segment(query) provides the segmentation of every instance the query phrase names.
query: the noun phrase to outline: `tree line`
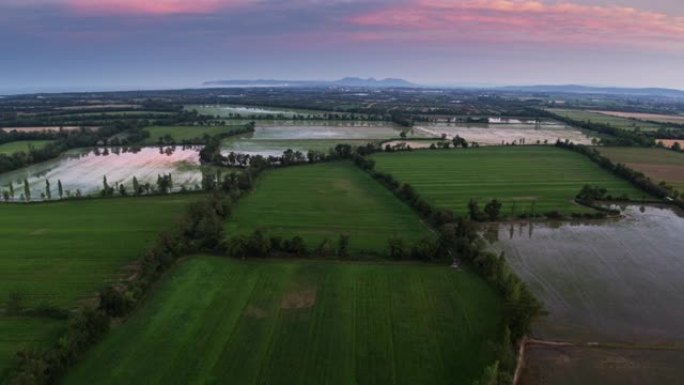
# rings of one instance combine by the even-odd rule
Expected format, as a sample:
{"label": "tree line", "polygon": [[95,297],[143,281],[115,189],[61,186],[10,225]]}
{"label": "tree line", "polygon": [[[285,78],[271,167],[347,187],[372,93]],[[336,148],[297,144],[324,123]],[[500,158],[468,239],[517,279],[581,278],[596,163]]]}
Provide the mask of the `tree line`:
{"label": "tree line", "polygon": [[[586,156],[595,163],[619,177],[629,182],[638,188],[653,196],[671,203],[681,208],[684,208],[684,201],[681,193],[664,182],[656,183],[644,174],[634,170],[621,163],[614,163],[608,158],[602,155],[596,149],[582,145],[557,141],[556,147],[567,149],[581,154]],[[609,197],[608,199],[614,199],[617,197]],[[619,196],[617,200],[622,200]]]}

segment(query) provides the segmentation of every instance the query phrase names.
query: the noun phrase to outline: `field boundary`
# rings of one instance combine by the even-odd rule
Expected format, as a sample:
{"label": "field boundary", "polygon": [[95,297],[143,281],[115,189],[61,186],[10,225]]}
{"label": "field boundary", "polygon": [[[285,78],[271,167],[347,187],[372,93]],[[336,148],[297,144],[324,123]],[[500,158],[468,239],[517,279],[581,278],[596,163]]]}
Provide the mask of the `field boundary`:
{"label": "field boundary", "polygon": [[621,163],[615,164],[608,158],[600,154],[597,150],[581,145],[576,145],[569,143],[556,142],[556,146],[568,150],[584,155],[604,169],[609,171],[618,177],[629,182],[636,187],[651,195],[661,199],[658,203],[670,204],[678,207],[684,210],[684,199],[671,197],[670,191],[662,186],[655,183],[648,177],[642,173],[634,170]]}
{"label": "field boundary", "polygon": [[[447,245],[443,252],[447,253],[454,261],[458,260],[464,262],[498,291],[507,305],[509,314],[505,314],[501,332],[503,337],[499,349],[499,359],[483,373],[483,379],[491,379],[494,371],[499,382],[513,382],[518,363],[517,348],[530,330],[532,321],[541,313],[541,304],[518,276],[513,273],[503,257],[484,251],[480,241],[481,236],[467,219],[461,218],[456,220],[453,215],[447,211],[434,209],[413,189],[396,181],[391,175],[374,171],[375,162],[358,154],[354,159],[355,164],[392,193],[411,207],[440,233],[440,242]],[[509,290],[519,291],[520,295],[513,299]]]}

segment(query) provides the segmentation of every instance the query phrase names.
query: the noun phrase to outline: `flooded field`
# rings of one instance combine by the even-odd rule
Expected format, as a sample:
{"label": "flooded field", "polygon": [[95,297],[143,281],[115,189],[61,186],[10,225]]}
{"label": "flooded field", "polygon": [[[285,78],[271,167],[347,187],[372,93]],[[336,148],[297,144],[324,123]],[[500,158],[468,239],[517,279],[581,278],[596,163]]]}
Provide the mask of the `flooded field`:
{"label": "flooded field", "polygon": [[194,110],[203,115],[208,115],[229,118],[242,117],[246,118],[251,117],[257,117],[280,116],[286,118],[292,118],[293,116],[302,114],[307,115],[309,114],[314,115],[325,113],[324,111],[315,111],[288,109],[273,108],[267,107],[241,106],[237,105],[189,105],[184,108],[187,110]]}
{"label": "flooded field", "polygon": [[684,218],[668,208],[628,206],[624,211],[625,219],[593,223],[543,224],[513,224],[501,226],[495,235],[496,247],[505,252],[511,266],[542,301],[549,315],[536,325],[534,332],[536,338],[565,340],[655,344],[659,343],[684,342],[684,296],[684,257],[683,250]]}
{"label": "flooded field", "polygon": [[74,195],[79,191],[83,195],[95,194],[102,190],[105,175],[109,185],[114,187],[118,184],[131,185],[134,176],[142,184],[149,183],[154,186],[158,175],[172,173],[174,191],[184,187],[192,189],[201,182],[198,150],[178,147],[145,147],[137,149],[127,149],[117,148],[76,151],[65,154],[54,160],[38,164],[0,175],[0,190],[7,190],[10,183],[14,186],[15,193],[14,200],[19,201],[24,193],[23,180],[27,180],[30,187],[32,200],[43,200],[41,194],[45,195],[46,179],[50,181],[52,199],[58,198],[57,182],[61,180],[65,196]]}
{"label": "flooded field", "polygon": [[504,251],[511,266],[542,302],[548,314],[535,323],[531,337],[539,340],[528,344],[521,384],[654,384],[675,383],[684,373],[684,330],[681,326],[684,322],[684,240],[684,217],[668,208],[628,206],[624,208],[624,219],[590,223],[542,224],[508,224],[490,230],[486,235],[496,250]]}
{"label": "flooded field", "polygon": [[592,144],[592,138],[579,129],[559,123],[546,122],[542,124],[527,124],[521,121],[508,122],[500,120],[487,124],[445,123],[417,124],[414,130],[429,135],[438,137],[446,133],[448,139],[457,136],[463,137],[469,142],[475,142],[481,145],[526,144],[546,143],[553,144],[559,139],[563,141],[567,140],[577,144]]}
{"label": "flooded field", "polygon": [[[369,142],[398,137],[402,131],[401,127],[384,122],[335,122],[316,121],[312,122],[258,122],[254,132],[227,139],[223,143],[223,152],[238,152],[265,155],[281,155],[283,151],[290,149],[305,152],[309,150],[325,151],[339,143],[346,143],[354,145],[362,145]],[[409,137],[424,137],[428,135],[418,130],[413,130],[407,133]]]}

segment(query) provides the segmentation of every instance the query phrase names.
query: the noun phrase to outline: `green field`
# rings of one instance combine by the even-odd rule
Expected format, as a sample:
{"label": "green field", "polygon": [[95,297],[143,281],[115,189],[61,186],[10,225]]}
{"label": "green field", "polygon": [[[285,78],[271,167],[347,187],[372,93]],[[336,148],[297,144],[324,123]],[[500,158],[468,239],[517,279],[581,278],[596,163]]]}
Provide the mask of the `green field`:
{"label": "green field", "polygon": [[253,193],[239,202],[227,225],[227,234],[246,233],[258,228],[266,230],[268,234],[286,237],[301,236],[310,249],[327,239],[335,244],[342,233],[350,236],[350,249],[357,253],[365,251],[385,252],[388,238],[399,236],[408,242],[416,241],[431,234],[428,229],[410,209],[368,175],[346,161],[293,167],[267,172],[258,179]]}
{"label": "green field", "polygon": [[137,259],[145,247],[151,244],[160,230],[172,226],[175,218],[182,214],[187,203],[197,200],[198,196],[188,195],[173,196],[55,202],[47,204],[0,204],[0,297],[3,303],[9,292],[18,290],[24,293],[28,306],[46,302],[58,306],[72,306],[77,298],[87,295],[100,287],[104,281],[118,273],[127,262]]}
{"label": "green field", "polygon": [[614,162],[618,163],[622,163],[636,170],[644,173],[657,183],[663,181],[674,187],[679,191],[684,193],[684,153],[680,153],[659,148],[614,147],[600,147],[599,151]]}
{"label": "green field", "polygon": [[566,118],[578,121],[590,122],[610,125],[617,128],[628,130],[634,130],[638,128],[642,131],[655,131],[662,127],[661,125],[643,121],[619,117],[592,111],[569,109],[547,109],[550,112]]}
{"label": "green field", "polygon": [[192,141],[196,139],[200,139],[205,135],[213,136],[228,133],[244,126],[229,125],[224,126],[154,126],[145,128],[145,131],[149,132],[150,136],[144,142],[144,144],[157,144],[160,138],[170,135],[176,143],[180,144],[183,140]]}
{"label": "green field", "polygon": [[[0,204],[0,303],[3,309],[11,293],[19,292],[24,296],[23,306],[30,308],[46,304],[61,308],[70,308],[76,306],[79,299],[86,298],[105,285],[107,281],[117,277],[127,263],[140,257],[145,248],[155,240],[160,230],[170,227],[189,202],[196,200],[198,196],[170,196],[166,197],[113,199],[59,202],[46,204]],[[55,320],[45,319],[16,319],[0,313],[0,381],[4,369],[8,366],[14,353],[33,341],[42,342],[44,336],[53,334]]]}
{"label": "green field", "polygon": [[26,140],[24,141],[18,141],[0,144],[0,154],[10,155],[17,152],[28,152],[31,146],[36,149],[40,149],[44,147],[48,144],[54,142],[50,140]]}
{"label": "green field", "polygon": [[427,201],[439,207],[450,209],[459,214],[466,214],[468,201],[473,198],[482,206],[491,199],[497,199],[503,203],[502,215],[506,215],[535,212],[540,213],[556,210],[565,214],[585,212],[590,210],[573,203],[573,199],[585,184],[598,185],[608,189],[608,193],[615,196],[625,194],[634,199],[644,198],[646,194],[597,166],[587,158],[572,151],[546,146],[512,147],[486,147],[464,150],[431,150],[406,153],[381,153],[372,156],[376,163],[376,170],[392,174],[400,182],[411,184]]}
{"label": "green field", "polygon": [[210,383],[253,384],[422,384],[471,384],[494,358],[489,340],[497,335],[501,307],[495,292],[483,281],[470,273],[445,267],[414,264],[385,264],[318,262],[243,262],[212,257],[198,257],[184,263],[165,278],[155,295],[127,322],[110,333],[65,379],[64,384],[206,384]]}

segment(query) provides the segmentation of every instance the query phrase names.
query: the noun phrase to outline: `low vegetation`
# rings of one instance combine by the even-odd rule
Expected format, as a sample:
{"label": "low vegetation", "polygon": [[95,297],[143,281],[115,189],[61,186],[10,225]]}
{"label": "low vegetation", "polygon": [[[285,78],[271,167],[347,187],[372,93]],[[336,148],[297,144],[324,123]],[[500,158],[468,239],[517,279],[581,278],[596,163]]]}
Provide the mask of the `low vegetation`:
{"label": "low vegetation", "polygon": [[385,253],[389,239],[399,237],[408,243],[412,243],[430,235],[428,230],[408,207],[399,202],[367,175],[346,162],[333,162],[313,165],[299,166],[278,170],[268,171],[257,180],[254,192],[238,204],[227,226],[227,234],[232,237],[238,234],[247,234],[259,228],[267,234],[287,240],[299,235],[310,251],[321,247],[337,249],[340,236],[348,237],[350,251],[357,254],[365,252],[375,254]]}
{"label": "low vegetation", "polygon": [[494,358],[492,348],[496,339],[501,304],[493,290],[473,274],[443,266],[318,262],[245,262],[200,256],[182,264],[166,279],[150,301],[123,326],[115,330],[85,358],[65,380],[64,384],[177,383],[207,383],[220,378],[240,383],[299,384],[347,384],[351,383],[416,384],[471,383]]}
{"label": "low vegetation", "polygon": [[534,146],[514,146],[455,150],[414,151],[407,153],[389,153],[375,154],[370,158],[376,162],[376,171],[390,174],[399,182],[409,184],[429,203],[439,208],[452,210],[457,215],[468,215],[468,204],[472,199],[482,207],[494,199],[501,203],[501,217],[533,216],[540,214],[553,216],[592,212],[592,210],[578,205],[572,201],[585,184],[600,185],[613,197],[627,197],[633,199],[641,199],[649,196],[624,181],[612,175],[581,156],[552,147]]}

